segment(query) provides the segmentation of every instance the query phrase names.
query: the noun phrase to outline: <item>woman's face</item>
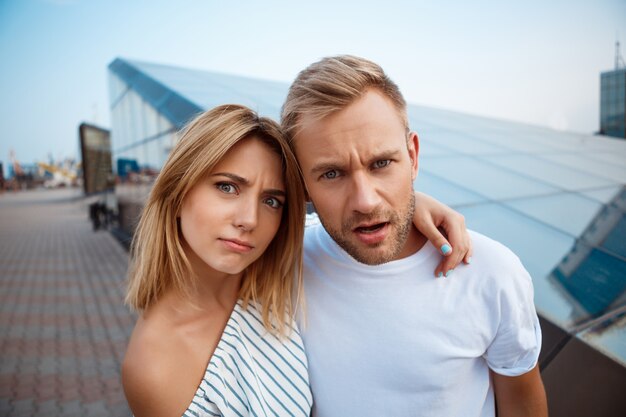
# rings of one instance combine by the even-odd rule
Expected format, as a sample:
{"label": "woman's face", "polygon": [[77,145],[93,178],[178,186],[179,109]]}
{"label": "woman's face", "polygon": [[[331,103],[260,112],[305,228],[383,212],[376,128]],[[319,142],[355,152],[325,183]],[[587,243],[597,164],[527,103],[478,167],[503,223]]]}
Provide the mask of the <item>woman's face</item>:
{"label": "woman's face", "polygon": [[286,198],[285,188],[281,170],[281,158],[265,144],[254,136],[243,140],[235,145],[205,178],[201,180],[191,189],[183,201],[180,217],[180,224],[186,253],[196,273],[200,276],[215,274],[239,274],[254,261],[261,256],[274,237],[279,227]]}

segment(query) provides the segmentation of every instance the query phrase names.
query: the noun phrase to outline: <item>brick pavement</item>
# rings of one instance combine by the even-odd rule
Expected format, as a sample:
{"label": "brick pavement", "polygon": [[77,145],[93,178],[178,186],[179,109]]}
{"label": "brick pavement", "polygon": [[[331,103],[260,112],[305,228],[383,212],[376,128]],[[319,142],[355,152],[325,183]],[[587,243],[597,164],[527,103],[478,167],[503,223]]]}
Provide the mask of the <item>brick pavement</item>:
{"label": "brick pavement", "polygon": [[87,200],[81,195],[79,190],[41,190],[0,194],[0,416],[130,416],[120,384],[120,364],[135,319],[122,304],[124,284],[128,255],[118,242],[106,231],[94,232],[88,219]]}

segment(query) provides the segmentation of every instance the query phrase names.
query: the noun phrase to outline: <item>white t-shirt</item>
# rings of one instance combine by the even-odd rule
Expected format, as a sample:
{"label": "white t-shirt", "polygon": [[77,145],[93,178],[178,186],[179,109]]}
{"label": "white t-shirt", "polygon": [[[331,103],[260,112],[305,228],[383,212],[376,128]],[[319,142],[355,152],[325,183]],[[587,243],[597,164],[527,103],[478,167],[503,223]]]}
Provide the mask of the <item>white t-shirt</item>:
{"label": "white t-shirt", "polygon": [[514,377],[530,371],[537,363],[541,342],[541,333],[533,302],[532,281],[520,261],[508,248],[478,233],[471,232],[474,252],[471,266],[460,265],[448,278],[434,278],[434,271],[441,257],[430,242],[412,256],[377,266],[368,266],[357,262],[336,244],[321,225],[307,227],[305,235],[304,267],[306,319],[301,328],[309,364],[310,379],[314,400],[313,415],[319,417],[416,416],[463,417],[495,415],[494,396],[488,368],[500,374]]}

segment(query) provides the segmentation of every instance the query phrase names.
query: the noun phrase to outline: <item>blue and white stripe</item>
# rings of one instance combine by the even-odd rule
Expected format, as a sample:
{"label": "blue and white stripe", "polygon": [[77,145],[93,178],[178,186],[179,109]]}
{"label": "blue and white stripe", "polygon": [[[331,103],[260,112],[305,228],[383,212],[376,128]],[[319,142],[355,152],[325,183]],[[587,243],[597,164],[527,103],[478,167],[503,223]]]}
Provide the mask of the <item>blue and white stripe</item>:
{"label": "blue and white stripe", "polygon": [[312,397],[309,385],[308,366],[301,337],[296,325],[292,321],[292,330],[288,338],[279,339],[264,328],[260,311],[251,303],[245,311],[239,301],[235,307],[206,370],[204,377],[193,399],[184,416],[266,417],[277,416],[309,416],[312,405]]}

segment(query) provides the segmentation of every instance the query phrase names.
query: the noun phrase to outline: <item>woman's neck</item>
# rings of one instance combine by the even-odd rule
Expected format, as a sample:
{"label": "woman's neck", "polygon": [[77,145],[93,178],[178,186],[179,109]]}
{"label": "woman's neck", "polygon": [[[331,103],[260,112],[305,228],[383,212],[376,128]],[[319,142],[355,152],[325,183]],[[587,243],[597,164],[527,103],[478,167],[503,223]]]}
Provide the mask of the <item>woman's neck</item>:
{"label": "woman's neck", "polygon": [[183,245],[194,276],[193,279],[195,285],[191,288],[188,294],[189,300],[198,307],[216,305],[224,307],[231,307],[237,301],[243,275],[243,271],[237,274],[230,274],[218,271],[210,267],[192,251],[189,248],[184,241]]}
{"label": "woman's neck", "polygon": [[192,288],[189,294],[190,301],[197,306],[205,306],[218,305],[222,307],[231,307],[236,302],[240,290],[243,273],[232,275],[221,273],[206,273],[200,275],[201,271],[195,272],[195,288]]}

